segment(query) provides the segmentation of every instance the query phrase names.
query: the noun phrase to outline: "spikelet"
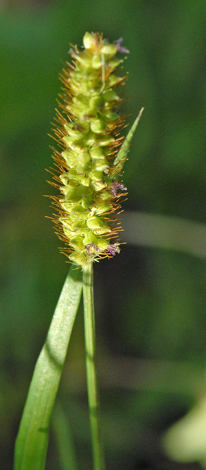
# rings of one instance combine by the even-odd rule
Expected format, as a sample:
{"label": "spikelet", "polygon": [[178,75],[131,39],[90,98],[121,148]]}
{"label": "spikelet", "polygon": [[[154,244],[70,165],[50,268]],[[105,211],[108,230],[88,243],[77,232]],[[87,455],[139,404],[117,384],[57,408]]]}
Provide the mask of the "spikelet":
{"label": "spikelet", "polygon": [[83,49],[79,50],[75,45],[70,51],[73,63],[67,65],[61,76],[64,87],[59,105],[63,112],[57,111],[56,121],[58,126],[54,130],[59,149],[54,151],[55,170],[53,170],[53,185],[59,188],[61,195],[52,197],[56,212],[53,218],[57,228],[56,232],[60,239],[64,241],[66,246],[62,251],[66,254],[70,261],[80,265],[106,257],[110,257],[119,252],[118,232],[122,229],[116,217],[121,208],[119,200],[126,190],[121,180],[121,174],[117,160],[119,148],[123,141],[120,132],[124,124],[124,119],[118,112],[119,107],[123,100],[119,93],[119,84],[124,84],[125,78],[115,73],[116,69],[124,61],[116,56],[118,52],[128,53],[127,49],[121,47],[121,40],[113,44],[103,39],[102,35],[86,33],[83,38]]}

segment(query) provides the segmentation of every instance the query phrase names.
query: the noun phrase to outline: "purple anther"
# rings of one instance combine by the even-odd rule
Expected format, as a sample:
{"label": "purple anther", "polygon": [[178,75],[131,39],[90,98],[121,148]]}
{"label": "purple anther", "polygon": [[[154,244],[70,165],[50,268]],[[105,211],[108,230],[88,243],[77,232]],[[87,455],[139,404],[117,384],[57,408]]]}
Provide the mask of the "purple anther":
{"label": "purple anther", "polygon": [[108,244],[107,249],[113,256],[115,256],[115,254],[120,252],[119,246],[116,244],[111,244],[113,245],[109,245]]}
{"label": "purple anther", "polygon": [[118,39],[115,43],[117,47],[117,49],[119,52],[126,53],[130,53],[130,52],[127,48],[123,47],[121,47],[122,41],[123,43],[123,38],[119,38],[121,39]]}
{"label": "purple anther", "polygon": [[117,197],[117,189],[119,189],[123,191],[127,191],[127,189],[123,184],[119,183],[113,183],[112,186],[112,190],[111,190],[113,195],[115,196],[113,197]]}
{"label": "purple anther", "polygon": [[87,245],[87,251],[89,256],[91,256],[91,248],[92,248],[96,251],[98,251],[96,252],[100,251],[97,245],[96,245],[91,242],[91,243]]}

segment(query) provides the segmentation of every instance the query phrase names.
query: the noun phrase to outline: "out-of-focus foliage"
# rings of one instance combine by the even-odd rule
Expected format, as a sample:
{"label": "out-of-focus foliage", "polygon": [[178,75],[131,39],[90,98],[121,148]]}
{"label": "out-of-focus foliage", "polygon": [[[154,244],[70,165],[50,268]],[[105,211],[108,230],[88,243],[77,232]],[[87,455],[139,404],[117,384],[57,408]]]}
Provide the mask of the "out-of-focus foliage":
{"label": "out-of-focus foliage", "polygon": [[[0,196],[1,211],[0,302],[1,321],[0,334],[0,416],[0,466],[5,470],[11,469],[14,441],[35,361],[43,343],[58,296],[68,270],[64,257],[57,252],[59,243],[53,232],[52,224],[44,215],[52,216],[48,198],[42,196],[53,191],[46,183],[47,176],[45,169],[52,165],[49,134],[54,114],[55,100],[60,89],[58,76],[71,43],[80,45],[84,31],[101,31],[112,41],[122,37],[130,52],[123,69],[130,72],[123,111],[130,115],[127,121],[132,122],[143,105],[145,110],[132,144],[129,159],[125,166],[124,181],[129,191],[129,197],[123,208],[183,218],[206,224],[206,140],[205,133],[206,111],[206,24],[205,1],[183,0],[166,1],[114,0],[82,2],[81,0],[41,2],[28,1],[8,2],[4,0],[0,7],[0,88],[1,92],[0,135],[0,157],[1,173]],[[121,254],[110,261],[103,261],[95,266],[96,305],[103,421],[108,468],[134,470],[146,469],[171,470],[196,470],[201,468],[199,464],[178,464],[167,459],[161,449],[160,438],[166,427],[187,411],[200,393],[205,393],[203,379],[206,354],[206,262],[188,254],[171,252],[163,248],[154,249],[123,245]],[[74,436],[79,468],[90,469],[89,442],[90,438],[86,397],[82,316],[79,312],[59,394]],[[52,431],[47,466],[50,470],[60,470],[60,460],[57,453],[58,439]]]}

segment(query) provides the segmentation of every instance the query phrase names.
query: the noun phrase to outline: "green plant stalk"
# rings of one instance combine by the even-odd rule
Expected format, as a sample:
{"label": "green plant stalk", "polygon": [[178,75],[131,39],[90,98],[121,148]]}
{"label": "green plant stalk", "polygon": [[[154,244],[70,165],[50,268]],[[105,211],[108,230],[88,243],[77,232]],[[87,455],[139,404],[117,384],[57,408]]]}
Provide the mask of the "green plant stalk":
{"label": "green plant stalk", "polygon": [[96,367],[96,352],[95,329],[94,299],[93,290],[93,263],[91,262],[83,266],[83,288],[84,310],[85,339],[86,357],[87,386],[90,420],[93,458],[94,470],[105,470],[104,453],[100,429],[100,408]]}
{"label": "green plant stalk", "polygon": [[15,455],[14,470],[44,470],[48,441],[50,420],[58,388],[70,338],[82,291],[81,270],[72,264],[64,285],[48,332],[47,337],[36,364],[28,395],[20,425],[15,447]]}

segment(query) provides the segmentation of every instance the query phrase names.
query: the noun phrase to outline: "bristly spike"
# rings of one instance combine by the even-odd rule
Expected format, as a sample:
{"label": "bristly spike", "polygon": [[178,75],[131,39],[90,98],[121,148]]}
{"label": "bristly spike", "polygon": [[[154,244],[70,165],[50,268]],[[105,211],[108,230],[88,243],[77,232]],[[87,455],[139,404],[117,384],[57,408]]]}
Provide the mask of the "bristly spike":
{"label": "bristly spike", "polygon": [[119,76],[116,70],[123,60],[118,57],[118,53],[129,53],[127,49],[121,46],[122,39],[113,44],[104,39],[102,34],[87,32],[83,38],[83,49],[79,50],[75,45],[69,52],[72,58],[72,64],[67,63],[60,77],[64,87],[58,103],[59,108],[56,112],[54,135],[54,139],[58,142],[59,150],[52,149],[55,168],[53,175],[53,185],[59,189],[59,196],[53,196],[53,206],[56,212],[52,218],[56,225],[56,232],[59,238],[65,242],[65,248],[61,248],[61,252],[65,253],[70,260],[78,265],[84,265],[89,262],[98,260],[105,257],[109,258],[119,252],[118,232],[122,229],[115,216],[119,214],[121,207],[119,201],[126,189],[121,180],[121,172],[128,150],[130,142],[140,117],[138,117],[123,143],[120,131],[125,125],[125,117],[119,114],[119,107],[124,101],[118,93],[120,85],[125,85],[125,76]]}

